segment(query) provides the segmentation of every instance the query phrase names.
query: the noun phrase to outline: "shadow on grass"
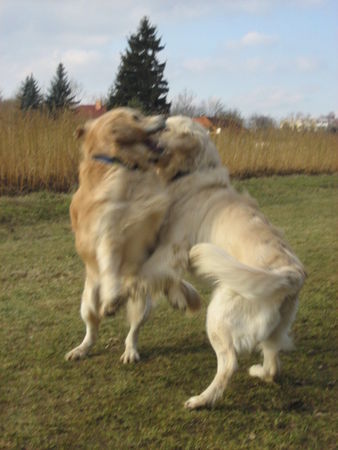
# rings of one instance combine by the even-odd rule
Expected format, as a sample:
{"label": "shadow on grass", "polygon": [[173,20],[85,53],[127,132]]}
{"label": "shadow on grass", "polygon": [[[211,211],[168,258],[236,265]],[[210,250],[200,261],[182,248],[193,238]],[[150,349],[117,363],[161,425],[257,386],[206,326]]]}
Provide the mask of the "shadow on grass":
{"label": "shadow on grass", "polygon": [[188,360],[193,355],[199,355],[199,359],[205,353],[209,354],[213,354],[213,351],[208,342],[199,342],[194,344],[192,343],[190,344],[184,343],[184,345],[179,345],[182,343],[174,343],[158,346],[153,346],[150,348],[144,348],[142,351],[142,361],[147,362],[154,361],[158,358],[164,356],[180,356],[184,355]]}

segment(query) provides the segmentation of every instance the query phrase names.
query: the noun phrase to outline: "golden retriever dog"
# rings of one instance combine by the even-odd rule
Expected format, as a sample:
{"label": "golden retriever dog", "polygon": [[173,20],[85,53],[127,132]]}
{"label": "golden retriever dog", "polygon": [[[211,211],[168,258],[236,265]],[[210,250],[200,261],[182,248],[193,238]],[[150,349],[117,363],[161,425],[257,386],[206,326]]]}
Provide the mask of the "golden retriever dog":
{"label": "golden retriever dog", "polygon": [[[129,284],[134,285],[130,292],[130,299],[127,304],[127,313],[130,324],[130,329],[125,342],[125,351],[121,358],[124,363],[139,361],[140,357],[137,348],[139,330],[148,317],[152,303],[148,291],[153,295],[165,294],[171,305],[180,309],[185,309],[188,304],[188,309],[193,312],[200,308],[200,299],[198,294],[192,286],[180,278],[189,267],[189,251],[196,239],[184,225],[176,228],[174,224],[180,221],[181,210],[185,211],[184,206],[201,191],[216,187],[230,187],[230,181],[226,167],[222,166],[218,151],[204,128],[199,124],[184,116],[175,116],[167,119],[165,130],[156,136],[157,146],[164,150],[157,164],[157,172],[161,178],[167,181],[167,192],[170,200],[166,218],[162,224],[157,241],[160,245],[156,252],[157,257],[150,259],[149,264],[145,263],[133,280]],[[176,230],[175,242],[171,242],[170,238],[172,230]],[[198,213],[195,206],[189,213],[193,216]],[[164,262],[159,260],[161,256],[169,259]],[[118,303],[113,306],[118,308]]]}
{"label": "golden retriever dog", "polygon": [[154,170],[153,159],[159,158],[155,147],[150,140],[150,136],[164,127],[164,120],[163,116],[145,117],[133,109],[125,108],[118,108],[107,113],[95,120],[86,123],[85,127],[79,130],[78,135],[84,138],[82,147],[83,157],[79,170],[79,187],[72,200],[70,208],[72,227],[75,234],[76,249],[86,266],[86,280],[82,297],[81,314],[87,326],[86,336],[82,344],[67,354],[67,359],[79,359],[87,353],[93,339],[91,330],[95,328],[101,317],[109,306],[111,298],[117,297],[120,291],[120,281],[124,272],[133,273],[146,257],[149,250],[154,244],[158,230],[162,221],[168,205],[168,199],[164,184]]}
{"label": "golden retriever dog", "polygon": [[[161,225],[160,234],[163,237],[167,235],[169,226],[176,220],[175,214],[180,211],[179,204],[184,209],[184,204],[201,190],[215,186],[229,186],[229,180],[226,169],[222,167],[218,151],[203,127],[187,118],[178,116],[167,119],[167,131],[152,138],[162,150],[165,146],[165,151],[161,156],[157,164],[157,172],[162,179],[166,180],[167,193],[169,197],[169,205],[166,216]],[[175,246],[170,241],[164,243],[165,238],[162,239],[162,252],[167,257],[172,249],[174,256],[172,260],[172,274],[168,273],[169,265],[165,264],[167,272],[157,276],[153,266],[149,278],[146,274],[148,266],[145,266],[145,273],[142,273],[142,268],[132,276],[124,277],[124,287],[127,295],[122,296],[125,300],[129,294],[129,300],[127,304],[127,313],[130,324],[130,330],[125,342],[125,351],[120,359],[125,363],[138,361],[140,357],[137,348],[138,335],[140,328],[148,316],[152,303],[150,295],[164,294],[171,305],[177,308],[194,312],[200,308],[201,300],[195,289],[186,281],[178,277],[178,270],[184,264],[188,266],[189,250],[191,246],[189,234],[189,230],[181,227],[181,239],[178,239],[179,245]],[[112,309],[119,308],[119,297],[111,302]],[[98,322],[91,330],[91,336],[97,336]],[[168,132],[170,126],[174,126],[176,133]],[[166,252],[166,244],[170,250]],[[161,261],[159,268],[163,267]],[[93,337],[91,343],[95,342]]]}
{"label": "golden retriever dog", "polygon": [[175,172],[179,174],[183,159],[187,158],[190,164],[199,163],[204,169],[176,178],[167,186],[170,193],[170,213],[161,228],[155,251],[144,263],[139,273],[139,278],[147,280],[148,285],[158,286],[178,283],[187,269],[214,282],[214,287],[207,313],[207,334],[217,357],[217,372],[212,382],[200,395],[190,398],[184,405],[190,409],[211,406],[220,399],[237,365],[237,355],[244,351],[251,351],[259,347],[263,353],[263,364],[252,365],[248,374],[271,382],[280,370],[279,352],[291,348],[289,332],[296,313],[299,292],[305,280],[304,268],[279,231],[269,222],[249,195],[239,193],[230,185],[227,170],[221,167],[206,133],[203,140],[197,134],[201,132],[190,119],[182,117],[168,118],[166,128],[161,134],[159,144],[170,154],[169,172],[174,173],[174,163],[179,162]]}
{"label": "golden retriever dog", "polygon": [[[85,264],[86,277],[81,306],[81,315],[86,325],[86,334],[82,343],[66,354],[67,360],[84,358],[96,339],[100,321],[105,314],[115,309],[123,296],[122,286],[134,275],[152,250],[169,204],[169,198],[164,177],[156,174],[153,163],[158,159],[160,151],[151,137],[165,126],[165,119],[161,116],[146,117],[139,112],[129,108],[117,108],[90,122],[78,131],[78,135],[83,137],[83,158],[79,170],[79,187],[72,200],[70,208],[72,227],[75,234],[76,249]],[[133,318],[139,321],[139,315],[148,316],[151,302],[149,295],[143,295],[136,306],[136,310],[141,309],[140,313],[135,315],[134,309],[128,309],[132,333],[130,337],[131,343],[126,342],[126,351],[123,357],[124,362],[136,361],[139,357],[132,341],[139,325]],[[194,310],[200,306],[200,298],[189,283],[182,281],[177,286],[183,308]]]}
{"label": "golden retriever dog", "polygon": [[[216,149],[205,131],[190,119],[181,116],[167,119],[165,130],[158,135],[157,147],[165,149],[157,164],[158,177],[167,181],[165,192],[165,219],[161,218],[156,233],[155,247],[132,272],[135,279],[134,298],[127,304],[131,325],[126,341],[126,348],[122,360],[126,362],[136,361],[138,357],[136,345],[140,327],[147,317],[151,301],[149,295],[144,296],[144,285],[153,291],[164,290],[170,298],[182,294],[181,280],[186,270],[190,270],[200,276],[211,279],[215,284],[207,314],[207,331],[210,342],[217,356],[217,372],[212,382],[200,395],[190,398],[184,405],[190,409],[211,406],[221,398],[228,383],[237,366],[237,355],[244,351],[250,351],[258,347],[263,351],[263,364],[251,366],[249,374],[271,382],[280,370],[279,351],[292,347],[289,332],[296,313],[299,292],[305,280],[305,273],[302,265],[278,231],[270,223],[260,211],[255,201],[247,195],[238,193],[230,184],[227,170],[222,166]],[[70,359],[81,357],[86,353],[96,338],[100,319],[97,306],[100,302],[99,289],[100,278],[94,278],[94,283],[87,274],[86,284],[91,282],[88,292],[86,285],[81,310],[87,329],[83,343],[69,354]],[[99,210],[97,224],[101,227],[107,214]],[[93,241],[93,255],[100,246],[99,241]],[[98,236],[94,226],[92,236]],[[89,302],[85,299],[89,294],[92,298]]]}

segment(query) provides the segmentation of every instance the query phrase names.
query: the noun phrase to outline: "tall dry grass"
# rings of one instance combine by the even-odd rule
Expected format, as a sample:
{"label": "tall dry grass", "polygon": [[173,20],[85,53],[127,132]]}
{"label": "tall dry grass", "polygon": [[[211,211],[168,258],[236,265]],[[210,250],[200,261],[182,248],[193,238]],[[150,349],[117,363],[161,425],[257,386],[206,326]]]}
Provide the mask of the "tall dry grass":
{"label": "tall dry grass", "polygon": [[79,154],[79,145],[74,136],[74,132],[79,123],[79,118],[69,111],[61,114],[55,119],[42,112],[23,113],[15,110],[0,113],[0,193],[16,193],[46,189],[56,191],[67,191],[75,185],[77,181]]}
{"label": "tall dry grass", "polygon": [[[56,191],[69,191],[76,185],[79,157],[79,144],[74,137],[74,132],[81,120],[71,112],[65,112],[54,119],[43,113],[38,112],[25,114],[15,110],[0,111],[0,195],[46,189]],[[223,130],[221,134],[213,137],[220,152],[223,162],[229,169],[232,176],[243,177],[263,175],[301,173],[313,174],[338,172],[338,136],[326,133],[300,133],[289,130],[274,130],[262,132]]]}
{"label": "tall dry grass", "polygon": [[214,140],[221,155],[222,161],[229,169],[232,175],[238,177],[244,177],[276,174],[281,175],[302,173],[307,174],[318,174],[325,173],[330,174],[338,172],[338,135],[325,132],[300,132],[289,130],[272,129],[264,131],[239,131],[223,130],[220,135],[215,135]]}

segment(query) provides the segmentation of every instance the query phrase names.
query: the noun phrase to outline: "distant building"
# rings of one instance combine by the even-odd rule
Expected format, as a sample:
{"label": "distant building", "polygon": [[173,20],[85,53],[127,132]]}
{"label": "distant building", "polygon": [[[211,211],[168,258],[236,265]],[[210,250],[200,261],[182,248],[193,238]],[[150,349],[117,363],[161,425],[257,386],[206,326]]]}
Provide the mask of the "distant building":
{"label": "distant building", "polygon": [[312,130],[310,131],[329,130],[336,125],[336,120],[335,115],[332,113],[326,116],[321,116],[318,118],[313,118],[309,116],[303,117],[292,117],[285,119],[280,122],[280,128],[289,128],[293,130],[302,131],[307,131]]}
{"label": "distant building", "polygon": [[205,116],[200,116],[202,117],[194,117],[193,120],[201,125],[209,131],[209,132],[213,130],[214,129],[214,125],[213,124],[209,118]]}
{"label": "distant building", "polygon": [[75,108],[75,112],[83,117],[87,119],[93,119],[99,117],[107,111],[106,107],[104,105],[103,106],[101,101],[97,100],[95,104],[93,105],[88,104],[86,105],[80,105]]}
{"label": "distant building", "polygon": [[320,116],[316,121],[316,127],[320,129],[324,129],[324,130],[328,129],[330,122],[328,117],[326,117]]}
{"label": "distant building", "polygon": [[191,120],[193,120],[201,125],[205,128],[206,128],[209,133],[213,133],[218,134],[221,132],[221,128],[217,128],[214,124],[208,117],[204,116],[199,116],[201,117],[196,117]]}

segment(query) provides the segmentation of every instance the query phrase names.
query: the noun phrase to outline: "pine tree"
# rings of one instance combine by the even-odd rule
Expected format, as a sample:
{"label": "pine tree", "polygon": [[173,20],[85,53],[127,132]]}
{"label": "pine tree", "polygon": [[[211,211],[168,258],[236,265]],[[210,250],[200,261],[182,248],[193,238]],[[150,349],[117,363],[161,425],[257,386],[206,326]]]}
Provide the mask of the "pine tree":
{"label": "pine tree", "polygon": [[108,95],[108,100],[107,105],[108,109],[118,106],[126,106],[137,107],[147,113],[168,113],[170,108],[170,103],[167,103],[168,84],[163,75],[166,63],[160,63],[156,55],[165,47],[160,43],[161,39],[156,37],[156,27],[150,25],[148,18],[144,17],[140,23],[137,33],[130,36],[128,40],[128,46],[124,54],[121,55],[121,61],[116,79]]}
{"label": "pine tree", "polygon": [[33,109],[35,110],[41,107],[43,99],[37,82],[34,78],[32,73],[31,75],[26,77],[25,81],[22,84],[18,95],[18,99],[20,103],[20,109],[25,111]]}
{"label": "pine tree", "polygon": [[56,74],[51,82],[51,83],[46,100],[46,104],[49,110],[54,112],[58,110],[68,108],[75,105],[79,103],[79,102],[75,100],[76,96],[73,92],[70,81],[68,79],[66,71],[62,63],[60,63],[57,68]]}

